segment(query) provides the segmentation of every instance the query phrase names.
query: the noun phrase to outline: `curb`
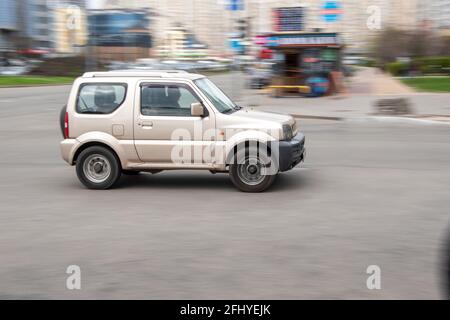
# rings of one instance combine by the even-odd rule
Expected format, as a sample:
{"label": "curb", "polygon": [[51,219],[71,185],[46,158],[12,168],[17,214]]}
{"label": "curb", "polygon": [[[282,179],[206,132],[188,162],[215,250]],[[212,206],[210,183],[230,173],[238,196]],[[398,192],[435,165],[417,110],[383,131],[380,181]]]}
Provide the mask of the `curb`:
{"label": "curb", "polygon": [[327,116],[304,115],[294,114],[289,114],[296,119],[315,120],[340,121],[354,122],[371,121],[383,122],[394,123],[404,123],[427,124],[439,124],[450,125],[450,116],[434,116],[428,115],[404,117],[398,116],[378,116],[356,117],[351,117],[347,118]]}
{"label": "curb", "polygon": [[293,117],[297,119],[303,119],[316,120],[320,120],[337,121],[342,121],[347,119],[341,117],[323,116],[307,115],[289,114]]}
{"label": "curb", "polygon": [[352,122],[365,121],[373,121],[389,123],[413,124],[434,125],[450,125],[450,118],[443,120],[438,120],[431,118],[409,117],[387,116],[371,116],[373,117],[350,118],[345,120]]}

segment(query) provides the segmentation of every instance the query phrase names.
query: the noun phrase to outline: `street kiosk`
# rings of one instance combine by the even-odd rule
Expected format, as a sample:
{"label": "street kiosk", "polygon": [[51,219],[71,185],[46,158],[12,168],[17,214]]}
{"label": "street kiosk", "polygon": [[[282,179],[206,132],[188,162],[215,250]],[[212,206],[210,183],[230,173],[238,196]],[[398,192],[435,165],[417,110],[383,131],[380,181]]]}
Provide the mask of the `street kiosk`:
{"label": "street kiosk", "polygon": [[280,96],[294,92],[306,93],[310,96],[317,96],[334,94],[343,90],[343,76],[341,70],[341,50],[343,46],[337,33],[303,33],[279,32],[265,36],[265,47],[273,51],[273,56],[274,66],[271,87],[274,96]]}

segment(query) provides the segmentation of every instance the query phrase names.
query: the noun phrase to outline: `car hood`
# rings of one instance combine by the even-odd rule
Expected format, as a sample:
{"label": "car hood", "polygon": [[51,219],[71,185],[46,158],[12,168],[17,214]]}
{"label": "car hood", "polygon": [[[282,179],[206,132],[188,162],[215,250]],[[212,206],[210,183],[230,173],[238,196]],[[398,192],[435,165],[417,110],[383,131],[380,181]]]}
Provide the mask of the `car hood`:
{"label": "car hood", "polygon": [[270,135],[276,139],[277,139],[284,133],[282,128],[285,123],[295,127],[295,121],[293,117],[289,115],[267,112],[261,112],[248,109],[242,109],[231,114],[223,115],[216,118],[216,124],[218,128],[225,131],[226,140],[235,134],[242,131],[248,130],[265,131],[270,130]]}
{"label": "car hood", "polygon": [[252,119],[254,120],[276,122],[279,124],[292,124],[294,121],[293,117],[289,115],[276,113],[272,112],[264,112],[256,111],[249,109],[242,109],[232,114],[231,116],[238,117],[242,119]]}

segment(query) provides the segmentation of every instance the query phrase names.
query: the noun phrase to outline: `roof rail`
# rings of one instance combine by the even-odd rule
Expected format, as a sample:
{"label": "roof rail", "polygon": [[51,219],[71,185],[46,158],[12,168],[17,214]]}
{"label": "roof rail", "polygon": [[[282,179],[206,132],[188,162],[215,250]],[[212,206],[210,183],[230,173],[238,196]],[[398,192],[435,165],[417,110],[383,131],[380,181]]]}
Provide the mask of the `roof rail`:
{"label": "roof rail", "polygon": [[125,69],[121,70],[115,70],[103,72],[87,72],[83,74],[84,78],[107,77],[125,76],[130,77],[141,77],[144,72],[146,77],[162,77],[166,74],[187,74],[189,73],[183,70],[152,70],[136,69],[138,70],[132,69]]}
{"label": "roof rail", "polygon": [[183,74],[190,73],[184,70],[165,70],[147,69],[118,69],[120,70],[116,70],[108,71],[109,72],[135,72],[160,73],[172,73],[176,74],[178,73]]}

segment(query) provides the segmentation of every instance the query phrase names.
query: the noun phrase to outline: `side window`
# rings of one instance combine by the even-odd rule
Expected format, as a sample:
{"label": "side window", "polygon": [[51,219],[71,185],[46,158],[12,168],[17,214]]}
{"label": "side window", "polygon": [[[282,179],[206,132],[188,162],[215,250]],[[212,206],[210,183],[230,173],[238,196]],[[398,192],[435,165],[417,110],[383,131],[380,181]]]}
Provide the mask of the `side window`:
{"label": "side window", "polygon": [[149,116],[191,116],[191,104],[195,102],[199,102],[198,98],[195,95],[189,88],[181,85],[146,84],[141,86],[141,114]]}
{"label": "side window", "polygon": [[114,111],[124,102],[126,94],[127,84],[110,84],[106,83],[102,84],[93,84],[86,84],[82,85],[79,91],[77,99],[76,112],[83,114],[108,114]]}

